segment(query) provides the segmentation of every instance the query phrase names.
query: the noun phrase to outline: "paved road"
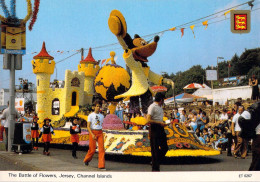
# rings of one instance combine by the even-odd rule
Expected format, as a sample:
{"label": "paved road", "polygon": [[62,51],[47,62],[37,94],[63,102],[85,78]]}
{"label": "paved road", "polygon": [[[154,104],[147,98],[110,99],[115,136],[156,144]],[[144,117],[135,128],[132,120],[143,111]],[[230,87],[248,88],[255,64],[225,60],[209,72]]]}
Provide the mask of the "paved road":
{"label": "paved road", "polygon": [[[41,155],[42,151],[41,147],[39,151],[35,151],[29,154],[23,154],[20,156],[17,154],[9,154],[9,157],[14,159],[15,157],[19,160],[22,160],[28,164],[26,165],[18,165],[22,167],[16,167],[16,163],[9,160],[1,160],[1,162],[4,161],[4,164],[11,163],[10,165],[4,165],[0,170],[31,170],[27,167],[34,163],[34,167],[38,168],[47,167],[42,170],[48,170],[48,164],[55,168],[50,168],[50,170],[75,171],[90,171],[97,170],[98,158],[96,153],[90,163],[89,167],[84,166],[83,161],[82,161],[86,153],[87,152],[82,151],[78,151],[78,159],[73,159],[71,155],[71,151],[67,150],[57,149],[51,149],[51,156],[49,157]],[[234,157],[230,157],[226,156],[226,152],[218,156],[206,157],[184,157],[168,158],[164,160],[161,166],[161,171],[247,171],[249,167],[251,160],[250,154],[247,159],[235,159]],[[106,155],[106,167],[108,171],[131,171],[135,172],[142,171],[151,171],[150,158],[116,156]],[[55,163],[58,165],[56,167],[50,163]],[[35,162],[40,161],[37,163]]]}
{"label": "paved road", "polygon": [[[38,151],[34,151],[30,153],[26,154],[19,155],[15,153],[10,153],[3,151],[0,151],[0,170],[40,170],[73,171],[98,171],[97,167],[98,163],[98,156],[99,155],[95,154],[89,166],[84,166],[83,159],[86,154],[86,151],[77,151],[78,159],[72,158],[70,150],[58,149],[54,148],[50,148],[51,156],[42,155],[43,148],[40,147]],[[249,155],[246,159],[236,159],[233,157],[228,157],[224,151],[223,154],[217,156],[203,157],[184,157],[166,158],[163,162],[161,166],[161,171],[247,171],[250,165],[252,157],[250,152]],[[151,166],[150,164],[151,158],[147,157],[135,157],[116,155],[106,155],[106,167],[108,171],[131,171],[135,172],[142,171],[151,171]],[[0,148],[0,149],[4,150],[2,146]],[[4,144],[0,143],[1,146]]]}
{"label": "paved road", "polygon": [[29,166],[27,166],[20,162],[12,161],[14,160],[10,160],[7,158],[3,158],[5,157],[0,156],[0,171],[32,171],[33,169]]}
{"label": "paved road", "polygon": [[[236,159],[233,157],[228,157],[224,151],[222,155],[217,156],[205,157],[186,157],[166,158],[161,166],[161,171],[247,171],[251,162],[251,154],[245,159]],[[133,172],[142,171],[151,171],[150,163],[151,159],[147,157],[148,158],[138,157],[134,157],[116,156],[106,155],[106,169],[113,171],[135,171]],[[65,160],[70,161],[73,159],[63,157],[61,152],[54,150],[53,154],[57,156],[60,160]],[[81,164],[86,152],[80,151],[78,154],[79,159],[74,160],[73,158],[74,162]],[[95,155],[91,161],[90,166],[96,167],[98,163],[97,155]],[[69,152],[68,150],[64,152]]]}

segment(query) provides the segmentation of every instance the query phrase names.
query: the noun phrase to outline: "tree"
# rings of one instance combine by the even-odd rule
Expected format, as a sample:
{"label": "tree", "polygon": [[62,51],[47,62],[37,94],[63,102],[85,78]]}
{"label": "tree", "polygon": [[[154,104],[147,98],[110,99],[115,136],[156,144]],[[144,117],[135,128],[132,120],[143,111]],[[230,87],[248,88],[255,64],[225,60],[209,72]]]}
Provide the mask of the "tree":
{"label": "tree", "polygon": [[260,66],[260,48],[256,48],[258,49],[251,49],[247,50],[247,48],[244,53],[243,52],[239,59],[238,64],[237,63],[239,75],[247,75],[248,71],[254,67]]}
{"label": "tree", "polygon": [[249,71],[247,77],[248,75],[248,78],[252,77],[252,75],[255,75],[256,76],[256,80],[257,78],[259,82],[260,78],[260,67],[256,66],[251,69]]}
{"label": "tree", "polygon": [[232,57],[231,61],[231,65],[230,74],[232,76],[240,75],[239,70],[239,65],[238,67],[239,59],[239,58],[237,54],[236,54]]}
{"label": "tree", "polygon": [[176,95],[182,93],[183,91],[183,89],[186,85],[194,82],[195,83],[203,83],[203,75],[205,78],[205,70],[200,66],[202,65],[193,65],[189,70],[182,72],[178,72],[173,80],[175,83],[175,91]]}
{"label": "tree", "polygon": [[218,65],[218,70],[219,78],[223,78],[228,77],[228,62],[226,61],[222,61],[224,62],[219,62]]}

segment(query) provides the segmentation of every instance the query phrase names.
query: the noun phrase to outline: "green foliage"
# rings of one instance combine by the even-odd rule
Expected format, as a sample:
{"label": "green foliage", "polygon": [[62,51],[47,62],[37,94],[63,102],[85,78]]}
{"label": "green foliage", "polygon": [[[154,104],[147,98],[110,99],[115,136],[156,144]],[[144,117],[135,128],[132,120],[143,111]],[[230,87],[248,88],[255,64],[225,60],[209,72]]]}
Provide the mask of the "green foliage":
{"label": "green foliage", "polygon": [[240,75],[239,64],[238,66],[239,60],[239,58],[237,54],[236,54],[232,57],[231,61],[230,76],[233,76]]}
{"label": "green foliage", "polygon": [[224,78],[228,77],[228,62],[226,61],[221,61],[223,62],[219,62],[218,66],[218,70],[219,78]]}
{"label": "green foliage", "polygon": [[252,77],[252,75],[255,75],[257,80],[260,80],[260,67],[255,67],[257,66],[253,67],[253,68],[249,70],[247,77],[248,75],[248,78]]}
{"label": "green foliage", "polygon": [[[255,49],[247,49],[242,53],[240,57],[236,54],[235,54],[230,61],[223,61],[218,63],[218,68],[219,78],[224,78],[228,77],[228,69],[229,71],[229,76],[238,76],[247,75],[246,79],[242,79],[239,85],[248,85],[248,78],[254,74],[260,81],[260,48]],[[168,73],[164,72],[162,76],[165,78],[172,79],[175,83],[175,96],[185,91],[183,89],[187,84],[194,83],[198,83],[202,84],[206,77],[205,74],[205,70],[210,70],[213,68],[209,66],[205,69],[202,68],[201,65],[196,65],[185,71],[184,72],[180,71],[175,74],[171,73],[170,76]],[[168,85],[163,85],[167,87],[166,97],[170,97],[174,95],[173,94],[172,88]],[[219,82],[214,80],[213,84],[215,88],[219,87]],[[187,93],[191,93],[195,90],[186,90]],[[211,84],[210,82],[206,83],[210,86]],[[227,68],[230,63],[231,67]],[[216,71],[217,67],[213,67]]]}
{"label": "green foliage", "polygon": [[[247,75],[250,70],[254,67],[260,67],[260,48],[255,48],[257,49],[244,49],[246,50],[242,53],[240,57],[236,54],[233,56],[229,63],[226,61],[219,62],[218,67],[219,78],[224,78],[228,77],[228,64],[230,63],[231,66],[229,71],[229,76]],[[209,68],[209,67],[210,66],[206,67]]]}
{"label": "green foliage", "polygon": [[[183,89],[187,84],[194,83],[203,83],[203,75],[205,79],[205,70],[200,66],[202,65],[193,65],[189,70],[182,72],[180,71],[176,73],[176,75],[173,74],[169,75],[166,73],[165,72],[162,76],[165,78],[172,79],[175,83],[175,95],[177,95],[185,91]],[[168,90],[167,89],[166,97],[170,97],[174,95],[173,94],[172,88],[169,87],[171,86],[165,85],[166,86]],[[185,92],[193,92],[189,90],[188,90]]]}
{"label": "green foliage", "polygon": [[79,106],[79,111],[77,112],[82,112],[80,111],[87,112],[91,112],[92,110],[92,105],[88,104],[81,106]]}
{"label": "green foliage", "polygon": [[67,120],[66,119],[63,114],[62,118],[56,121],[53,121],[52,124],[54,128],[62,127],[65,126]]}

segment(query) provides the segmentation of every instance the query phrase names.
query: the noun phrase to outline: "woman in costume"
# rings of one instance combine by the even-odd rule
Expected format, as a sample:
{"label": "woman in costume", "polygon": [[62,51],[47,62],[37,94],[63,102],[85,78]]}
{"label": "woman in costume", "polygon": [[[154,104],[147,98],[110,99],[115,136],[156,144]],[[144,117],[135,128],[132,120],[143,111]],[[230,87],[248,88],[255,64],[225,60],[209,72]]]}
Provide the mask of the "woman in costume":
{"label": "woman in costume", "polygon": [[80,119],[79,121],[79,118],[76,117],[72,122],[72,126],[70,126],[71,141],[73,146],[72,154],[73,158],[77,159],[76,152],[78,147],[79,139],[79,134],[81,133],[81,129],[79,123]]}
{"label": "woman in costume", "polygon": [[41,131],[39,138],[42,136],[42,141],[44,142],[44,146],[43,155],[45,155],[49,156],[50,154],[49,149],[50,143],[52,140],[51,134],[55,135],[54,132],[53,128],[50,123],[51,121],[51,119],[47,118],[44,119],[44,124],[40,131]]}
{"label": "woman in costume", "polygon": [[39,118],[36,116],[34,116],[33,119],[33,121],[31,125],[31,135],[33,148],[34,150],[38,150],[38,146],[39,132],[38,133],[39,127],[37,122]]}

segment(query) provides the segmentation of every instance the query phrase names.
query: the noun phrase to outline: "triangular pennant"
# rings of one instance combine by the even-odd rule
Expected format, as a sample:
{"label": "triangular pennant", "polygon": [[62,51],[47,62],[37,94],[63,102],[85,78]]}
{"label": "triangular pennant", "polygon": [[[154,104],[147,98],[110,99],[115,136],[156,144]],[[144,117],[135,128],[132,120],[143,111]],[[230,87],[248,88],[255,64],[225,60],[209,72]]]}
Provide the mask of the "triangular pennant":
{"label": "triangular pennant", "polygon": [[195,26],[196,25],[191,25],[190,27],[194,36],[195,39],[195,37],[194,30],[193,30]]}
{"label": "triangular pennant", "polygon": [[110,58],[106,60],[105,64],[106,64],[112,59]]}
{"label": "triangular pennant", "polygon": [[226,15],[230,13],[231,11],[232,10],[236,9],[234,8],[232,9],[230,10],[225,12],[224,14],[226,19]]}
{"label": "triangular pennant", "polygon": [[184,28],[181,28],[181,33],[182,33],[181,37],[183,37],[184,33]]}
{"label": "triangular pennant", "polygon": [[168,30],[172,31],[175,31],[176,29],[176,27],[171,28]]}
{"label": "triangular pennant", "polygon": [[205,31],[207,29],[208,25],[208,20],[205,21],[201,23],[203,24],[201,25],[205,26]]}
{"label": "triangular pennant", "polygon": [[101,65],[104,64],[104,63],[106,60],[107,59],[103,59],[101,63]]}

